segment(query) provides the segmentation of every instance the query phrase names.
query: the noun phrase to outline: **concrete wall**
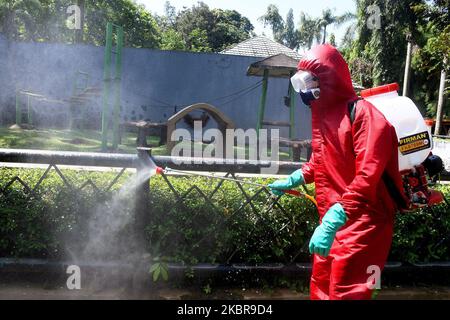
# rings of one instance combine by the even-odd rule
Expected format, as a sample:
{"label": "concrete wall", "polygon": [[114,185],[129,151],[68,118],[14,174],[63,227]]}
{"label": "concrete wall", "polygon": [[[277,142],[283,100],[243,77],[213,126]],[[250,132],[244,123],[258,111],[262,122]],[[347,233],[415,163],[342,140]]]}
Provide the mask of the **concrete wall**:
{"label": "concrete wall", "polygon": [[[0,32],[0,112],[0,121],[6,120],[7,114],[13,112],[11,105],[13,102],[10,95],[14,93],[14,87],[12,84],[12,79],[10,79],[10,75],[9,58],[10,48],[9,44]],[[7,110],[7,105],[9,107]]]}
{"label": "concrete wall", "polygon": [[433,154],[434,154],[442,158],[444,165],[446,171],[450,172],[450,141],[441,139],[434,138],[433,145]]}
{"label": "concrete wall", "polygon": [[[177,111],[190,104],[201,102],[207,102],[219,108],[234,121],[237,127],[246,129],[255,127],[261,91],[261,87],[248,93],[234,94],[257,83],[262,78],[246,76],[247,67],[258,58],[212,54],[125,48],[123,54],[122,103],[122,120],[136,120],[143,119],[157,122],[166,120]],[[43,94],[53,99],[66,99],[72,95],[77,71],[89,72],[89,86],[102,86],[104,48],[84,45],[68,45],[45,43],[10,43],[0,36],[0,106],[3,112],[13,113],[10,108],[14,101],[15,89],[24,89]],[[272,120],[289,120],[289,108],[284,106],[283,96],[287,95],[288,79],[270,79],[267,99],[266,118]],[[296,114],[297,138],[310,138],[310,110],[297,101]],[[66,112],[65,107],[46,102],[35,102],[36,113],[42,117],[59,112]],[[98,121],[101,110],[101,98],[90,105],[90,117]],[[287,136],[287,130],[283,130],[281,136]],[[14,119],[15,115],[11,114],[9,118]]]}

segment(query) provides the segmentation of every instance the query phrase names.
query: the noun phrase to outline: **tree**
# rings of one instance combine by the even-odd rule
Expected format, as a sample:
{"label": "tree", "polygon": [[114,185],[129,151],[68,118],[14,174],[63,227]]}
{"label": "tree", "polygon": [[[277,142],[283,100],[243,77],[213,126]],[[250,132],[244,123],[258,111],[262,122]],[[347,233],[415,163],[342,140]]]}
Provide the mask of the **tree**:
{"label": "tree", "polygon": [[176,20],[175,28],[183,37],[188,46],[188,50],[192,49],[190,45],[192,42],[192,33],[198,33],[198,30],[205,31],[208,43],[208,47],[215,52],[220,51],[229,46],[247,39],[251,36],[253,29],[254,29],[248,18],[244,17],[236,11],[232,10],[224,10],[218,9],[210,10],[208,6],[202,2],[200,2],[190,8],[186,8],[179,13]]}
{"label": "tree", "polygon": [[300,15],[300,21],[298,29],[295,29],[293,9],[289,10],[285,22],[279,13],[277,6],[272,4],[268,7],[266,12],[263,16],[259,18],[259,21],[263,22],[265,26],[270,24],[272,31],[274,40],[292,49],[296,49],[299,47],[306,47],[310,49],[314,41],[320,42],[321,32],[323,25],[321,19],[315,19],[302,12]]}
{"label": "tree", "polygon": [[334,15],[332,10],[330,9],[326,9],[322,11],[322,15],[318,23],[321,28],[322,28],[323,34],[322,43],[323,45],[326,41],[327,31],[327,27],[330,25],[334,25],[338,26],[350,20],[355,19],[356,16],[352,13],[349,13],[349,12],[339,16]]}
{"label": "tree", "polygon": [[264,27],[269,26],[267,25],[271,26],[272,31],[275,42],[276,41],[283,44],[285,26],[284,25],[284,21],[280,14],[277,6],[272,4],[270,4],[267,9],[266,13],[262,16],[258,18],[258,21],[261,21],[264,25]]}
{"label": "tree", "polygon": [[311,18],[310,16],[302,12],[300,14],[300,20],[299,27],[297,32],[298,34],[298,38],[300,46],[305,47],[310,50],[314,41],[320,42],[321,36],[321,27],[318,19]]}
{"label": "tree", "polygon": [[[355,39],[356,32],[357,28],[357,24],[355,23],[353,23],[347,27],[341,42],[340,47],[341,51],[347,51],[347,50],[351,49],[351,47]],[[344,55],[346,55],[345,52],[344,53]]]}
{"label": "tree", "polygon": [[108,21],[124,27],[126,45],[136,47],[143,47],[154,48],[159,46],[159,33],[155,18],[141,6],[130,0],[99,0],[93,1],[77,0],[75,4],[79,5],[81,10],[81,21],[82,29],[74,30],[67,27],[66,21],[69,16],[67,9],[74,5],[74,0],[0,0],[0,30],[9,38],[16,40],[21,40],[67,42],[84,42],[99,45],[105,44],[105,29]]}
{"label": "tree", "polygon": [[284,40],[286,46],[292,49],[294,49],[298,47],[299,43],[299,39],[298,34],[295,29],[294,18],[293,9],[291,8],[288,12],[286,19],[286,21],[283,40]]}
{"label": "tree", "polygon": [[[340,25],[357,17],[353,14],[348,12],[342,15],[334,15],[332,9],[326,9],[322,11],[322,15],[319,19],[312,18],[301,11],[300,18],[299,28],[295,30],[293,10],[291,8],[289,11],[286,18],[286,23],[282,18],[276,5],[269,5],[265,14],[258,19],[260,21],[264,23],[264,26],[271,25],[274,40],[287,46],[292,49],[296,49],[300,46],[310,49],[314,41],[324,44],[326,41],[328,25]],[[335,39],[334,44],[336,45]]]}
{"label": "tree", "polygon": [[[395,82],[402,84],[405,65],[407,43],[406,36],[410,34],[413,45],[410,88],[411,97],[426,116],[435,117],[441,74],[448,74],[449,68],[449,62],[444,59],[450,56],[450,16],[448,12],[450,5],[450,0],[411,0],[406,3],[397,1],[381,0],[357,0],[357,26],[344,38],[342,52],[349,63],[353,78],[358,80],[366,87]],[[444,115],[450,113],[448,100],[443,106]],[[353,30],[356,30],[357,37],[352,39]],[[378,23],[368,23],[373,19]],[[447,85],[446,91],[447,95],[449,89]]]}
{"label": "tree", "polygon": [[103,32],[105,24],[109,21],[111,21],[124,28],[125,38],[125,45],[140,48],[159,48],[159,30],[155,20],[151,13],[147,11],[143,5],[137,5],[133,0],[117,0],[113,1],[105,0],[96,0],[91,3],[101,3],[106,13],[106,21],[101,21],[98,25]]}
{"label": "tree", "polygon": [[[432,117],[436,115],[439,97],[440,79],[442,75],[448,75],[450,71],[450,62],[448,58],[450,55],[450,17],[448,12],[450,5],[450,0],[433,0],[435,1],[421,3],[413,6],[413,10],[419,18],[419,22],[418,31],[415,38],[416,42],[416,48],[413,57],[412,70],[413,68],[412,83],[412,91],[414,94],[414,99],[422,105],[426,106],[426,111],[428,116]],[[448,99],[445,105],[444,100],[441,96],[442,114],[449,116],[450,109]],[[444,90],[443,95],[448,95],[449,91],[449,86],[445,86],[445,79],[444,81]]]}
{"label": "tree", "polygon": [[229,46],[243,41],[249,38],[252,34],[254,28],[249,19],[243,16],[238,12],[234,10],[213,9],[212,11],[214,15],[214,26],[209,35],[210,43],[211,48],[215,51],[221,51]]}
{"label": "tree", "polygon": [[206,30],[197,29],[193,29],[195,30],[192,30],[189,36],[188,42],[187,44],[191,51],[198,52],[210,52],[213,50],[209,47],[208,36]]}
{"label": "tree", "polygon": [[329,44],[330,44],[335,47],[336,47],[336,39],[334,34],[333,32],[330,36],[329,40]]}
{"label": "tree", "polygon": [[161,36],[161,42],[160,49],[165,50],[175,50],[184,51],[188,50],[186,42],[184,41],[183,37],[179,32],[172,28],[171,28],[164,31]]}
{"label": "tree", "polygon": [[[379,0],[357,0],[357,19],[358,17],[357,29],[358,37],[345,57],[352,63],[355,59],[361,61],[360,65],[366,65],[371,64],[372,68],[368,74],[355,74],[356,70],[352,70],[354,77],[369,80],[364,86],[374,86],[394,82],[401,83],[404,69],[407,43],[406,38],[407,33],[415,34],[415,22],[417,18],[410,6],[399,1]],[[409,0],[410,4],[418,3],[422,2],[422,0]],[[374,18],[381,23],[369,23]]]}
{"label": "tree", "polygon": [[177,15],[176,14],[176,9],[174,6],[173,7],[169,1],[166,1],[164,6],[165,16],[167,22],[170,27],[173,27],[175,24]]}
{"label": "tree", "polygon": [[449,68],[450,61],[447,58],[447,63],[444,63],[445,58],[450,56],[450,16],[448,11],[450,7],[450,0],[434,0],[432,4],[426,3],[417,5],[412,8],[417,15],[421,20],[420,32],[427,36],[418,41],[420,47],[417,53],[420,64],[418,67],[420,67],[422,71],[438,71]]}
{"label": "tree", "polygon": [[201,30],[212,30],[214,22],[214,16],[207,5],[202,2],[198,2],[198,4],[191,7],[193,8],[186,8],[181,11],[178,15],[176,19],[176,28],[182,35],[185,42],[188,43],[192,31],[196,29]]}
{"label": "tree", "polygon": [[353,57],[349,62],[349,69],[351,70],[352,76],[354,80],[359,82],[359,84],[365,87],[370,87],[373,82],[372,76],[372,71],[374,66],[372,61],[365,57]]}
{"label": "tree", "polygon": [[43,8],[40,2],[36,0],[0,0],[0,30],[7,38],[15,40],[33,40],[37,38],[39,33],[38,29],[40,13]]}
{"label": "tree", "polygon": [[[105,30],[107,23],[111,22],[124,28],[126,46],[141,48],[159,48],[177,50],[208,51],[220,51],[231,45],[245,40],[252,36],[254,28],[249,19],[234,10],[209,9],[207,5],[201,2],[189,8],[184,8],[180,13],[168,0],[165,4],[165,16],[152,15],[143,5],[136,4],[135,0],[98,0],[94,1],[78,0],[0,0],[0,32],[4,33],[9,39],[24,41],[45,41],[69,43],[78,43],[82,42],[97,45],[105,45]],[[68,18],[75,15],[68,10],[76,4],[81,12],[81,29],[70,28],[67,23]],[[74,10],[78,13],[76,6]]]}

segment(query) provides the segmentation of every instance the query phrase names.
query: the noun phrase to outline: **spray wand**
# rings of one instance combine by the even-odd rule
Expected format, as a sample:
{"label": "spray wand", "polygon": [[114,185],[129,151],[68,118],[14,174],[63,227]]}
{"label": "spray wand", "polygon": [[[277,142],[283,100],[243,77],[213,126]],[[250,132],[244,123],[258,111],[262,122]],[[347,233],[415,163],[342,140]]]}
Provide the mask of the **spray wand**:
{"label": "spray wand", "polygon": [[[196,173],[178,170],[167,167],[165,168],[155,167],[156,174],[175,173],[192,176],[196,176],[209,178],[240,183],[259,187],[263,188],[267,188],[267,185],[247,181],[243,180],[235,179],[227,177],[223,177],[212,175]],[[317,208],[318,206],[317,201],[311,196],[305,193],[295,190],[279,190],[286,194],[297,197],[302,197],[307,199],[311,201]]]}

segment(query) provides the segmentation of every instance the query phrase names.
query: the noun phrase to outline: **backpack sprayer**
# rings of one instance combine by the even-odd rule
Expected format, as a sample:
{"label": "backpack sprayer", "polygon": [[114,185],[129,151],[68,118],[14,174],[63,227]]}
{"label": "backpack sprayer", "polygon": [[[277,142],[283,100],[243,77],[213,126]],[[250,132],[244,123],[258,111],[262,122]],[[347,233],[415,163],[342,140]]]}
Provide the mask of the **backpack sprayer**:
{"label": "backpack sprayer", "polygon": [[385,117],[395,129],[398,139],[399,172],[402,177],[404,192],[410,203],[402,210],[407,211],[427,206],[439,204],[446,200],[442,193],[428,188],[433,177],[437,176],[444,169],[443,162],[441,158],[431,153],[433,146],[433,142],[430,127],[427,126],[420,112],[412,100],[403,96],[399,96],[397,92],[400,87],[395,83],[361,91],[361,97],[373,104]]}
{"label": "backpack sprayer", "polygon": [[[243,184],[250,185],[263,188],[267,188],[267,185],[247,181],[243,180],[217,176],[213,175],[203,174],[185,171],[178,170],[167,167],[165,168],[155,167],[156,174],[160,174],[173,173],[186,175],[191,176],[196,176],[227,181],[235,182]],[[311,196],[305,193],[295,190],[279,190],[284,193],[292,196],[301,198],[305,198],[309,200],[314,204],[317,209],[318,206],[317,201]]]}

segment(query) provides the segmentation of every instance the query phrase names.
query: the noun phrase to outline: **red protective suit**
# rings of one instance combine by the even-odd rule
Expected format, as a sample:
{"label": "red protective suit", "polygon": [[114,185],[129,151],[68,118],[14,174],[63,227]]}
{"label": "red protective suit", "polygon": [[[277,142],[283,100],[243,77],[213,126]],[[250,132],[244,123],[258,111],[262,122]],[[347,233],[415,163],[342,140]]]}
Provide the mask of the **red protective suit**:
{"label": "red protective suit", "polygon": [[377,266],[382,270],[388,255],[392,239],[394,214],[396,210],[396,203],[389,193],[382,176],[384,172],[390,177],[397,190],[402,190],[402,183],[398,168],[398,143],[395,130],[380,112],[369,102],[362,100],[358,102],[353,124],[350,119],[348,104],[357,99],[347,64],[337,50],[329,45],[321,45],[310,50],[298,65],[298,69],[308,71],[319,78],[320,90],[320,98],[311,103],[312,119],[312,145],[313,153],[310,161],[302,167],[306,183],[315,182],[320,219],[334,203],[342,204],[349,220],[337,233],[329,255],[326,259],[315,254],[310,289],[312,299],[370,299],[372,291],[369,287],[368,280],[373,274],[373,266]]}

